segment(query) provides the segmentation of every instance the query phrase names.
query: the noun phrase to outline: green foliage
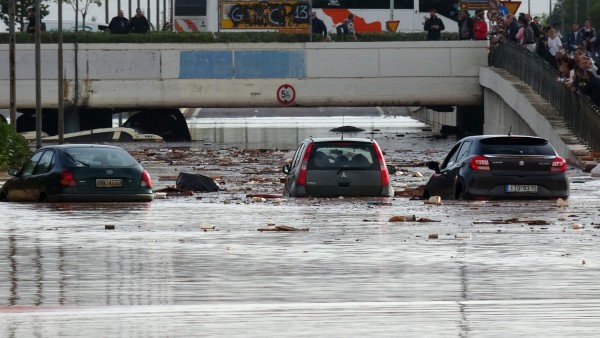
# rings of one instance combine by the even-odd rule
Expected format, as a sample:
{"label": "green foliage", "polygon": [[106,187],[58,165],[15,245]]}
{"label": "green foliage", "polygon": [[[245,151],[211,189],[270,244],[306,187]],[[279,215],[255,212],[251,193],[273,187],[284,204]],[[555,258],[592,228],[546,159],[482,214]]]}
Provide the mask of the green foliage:
{"label": "green foliage", "polygon": [[[24,31],[24,27],[28,24],[27,18],[28,16],[27,9],[31,7],[35,7],[35,0],[19,0],[21,1],[16,1],[15,6],[16,11],[15,16],[15,20],[18,26]],[[4,23],[8,26],[9,24],[9,6],[10,0],[0,0],[0,16]],[[41,18],[43,18],[49,14],[48,7],[50,6],[47,4],[50,0],[40,0],[40,8]]]}
{"label": "green foliage", "polygon": [[5,170],[8,168],[20,168],[30,156],[31,152],[29,148],[28,143],[23,136],[15,132],[11,126],[4,122],[0,122],[0,169]]}
{"label": "green foliage", "polygon": [[[212,33],[208,32],[188,33],[158,32],[153,32],[146,34],[131,34],[123,35],[104,32],[63,32],[63,39],[64,43],[162,43],[272,43],[276,42],[285,43],[295,43],[310,42],[310,34],[300,33],[256,32],[230,32]],[[398,41],[423,41],[427,38],[424,32],[412,33],[396,33],[383,32],[379,33],[362,33],[357,42]],[[58,42],[58,32],[42,32],[42,44],[54,44]],[[34,34],[18,33],[16,39],[17,43],[34,43]],[[458,40],[457,33],[442,33],[442,40]],[[9,43],[9,35],[5,33],[0,33],[0,43]],[[339,39],[334,35],[332,41],[354,41],[349,39]]]}
{"label": "green foliage", "polygon": [[580,0],[576,1],[570,0],[558,0],[554,5],[551,15],[544,21],[544,25],[551,25],[557,22],[560,26],[564,22],[564,27],[562,27],[563,35],[567,32],[571,31],[571,26],[573,22],[579,23],[580,27],[583,26],[584,21],[586,18],[590,19],[593,27],[595,27],[597,32],[600,24],[600,1],[594,0]]}

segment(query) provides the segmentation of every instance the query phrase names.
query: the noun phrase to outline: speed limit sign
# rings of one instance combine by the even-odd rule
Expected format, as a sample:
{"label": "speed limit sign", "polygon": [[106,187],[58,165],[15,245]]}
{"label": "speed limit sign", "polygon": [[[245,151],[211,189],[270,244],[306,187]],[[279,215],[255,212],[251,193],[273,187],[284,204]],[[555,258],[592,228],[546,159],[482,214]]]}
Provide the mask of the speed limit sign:
{"label": "speed limit sign", "polygon": [[296,96],[295,90],[292,86],[288,84],[284,84],[279,87],[277,91],[277,97],[278,101],[282,104],[290,104],[295,100],[295,96]]}

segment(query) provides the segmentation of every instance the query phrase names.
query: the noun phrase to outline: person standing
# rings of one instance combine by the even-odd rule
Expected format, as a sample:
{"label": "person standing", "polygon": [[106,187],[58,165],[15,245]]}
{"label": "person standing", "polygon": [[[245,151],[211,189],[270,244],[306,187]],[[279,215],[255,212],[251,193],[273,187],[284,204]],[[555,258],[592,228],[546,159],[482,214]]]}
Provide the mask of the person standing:
{"label": "person standing", "polygon": [[129,32],[129,21],[128,19],[124,17],[124,14],[122,10],[118,10],[118,15],[112,18],[109,24],[108,29],[112,34],[128,34]]}
{"label": "person standing", "polygon": [[576,48],[577,50],[577,38],[579,30],[579,26],[578,23],[573,23],[572,26],[572,31],[566,34],[565,43],[564,42],[565,48],[571,55],[573,53]]}
{"label": "person standing", "polygon": [[442,20],[438,17],[435,9],[431,9],[429,18],[425,20],[424,26],[424,30],[427,31],[427,40],[441,40],[441,31],[446,30]]}
{"label": "person standing", "polygon": [[131,18],[129,22],[130,32],[133,33],[140,33],[142,34],[148,32],[150,28],[149,25],[147,18],[144,16],[142,11],[140,8],[136,8],[136,15]]}
{"label": "person standing", "polygon": [[311,31],[313,39],[313,41],[320,41],[327,40],[328,38],[327,32],[327,28],[325,24],[322,20],[318,18],[315,12],[312,12],[310,17],[311,23]]}
{"label": "person standing", "polygon": [[481,13],[477,13],[475,17],[474,30],[474,39],[477,40],[486,40],[488,36],[488,26],[484,19],[484,15],[482,11]]}
{"label": "person standing", "polygon": [[[35,33],[36,21],[35,13],[35,9],[33,8],[29,8],[27,9],[28,13],[28,23],[26,31],[28,33]],[[45,31],[45,24],[40,21],[40,31]]]}
{"label": "person standing", "polygon": [[560,39],[556,36],[556,31],[552,28],[548,30],[548,49],[550,53],[550,54],[555,57],[557,52],[561,52],[563,49],[562,43]]}
{"label": "person standing", "polygon": [[459,40],[469,40],[473,39],[474,35],[474,20],[470,16],[468,10],[462,10],[458,21],[459,35]]}

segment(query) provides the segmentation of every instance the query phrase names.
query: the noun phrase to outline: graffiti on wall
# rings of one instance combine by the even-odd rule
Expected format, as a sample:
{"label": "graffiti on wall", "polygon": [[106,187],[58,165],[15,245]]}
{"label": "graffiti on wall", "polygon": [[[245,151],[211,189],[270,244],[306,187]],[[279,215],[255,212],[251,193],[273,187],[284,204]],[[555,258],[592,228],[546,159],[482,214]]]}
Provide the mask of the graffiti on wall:
{"label": "graffiti on wall", "polygon": [[309,3],[305,1],[280,1],[276,2],[254,1],[221,1],[221,12],[220,27],[223,29],[256,29],[301,30],[308,30],[309,26]]}

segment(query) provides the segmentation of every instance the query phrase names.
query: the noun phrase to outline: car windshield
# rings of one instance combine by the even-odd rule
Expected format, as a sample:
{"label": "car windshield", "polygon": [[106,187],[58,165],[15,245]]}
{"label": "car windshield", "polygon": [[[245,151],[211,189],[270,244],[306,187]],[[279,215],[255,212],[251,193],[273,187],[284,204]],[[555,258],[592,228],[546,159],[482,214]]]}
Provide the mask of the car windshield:
{"label": "car windshield", "polygon": [[309,159],[308,169],[334,169],[344,167],[363,169],[378,168],[377,160],[374,151],[373,145],[369,143],[346,142],[341,141],[337,142],[317,143],[313,148],[310,160]]}
{"label": "car windshield", "polygon": [[507,137],[500,138],[490,138],[481,140],[482,154],[487,154],[491,155],[496,154],[536,155],[555,155],[555,151],[547,141],[543,139],[531,138]]}
{"label": "car windshield", "polygon": [[68,159],[72,162],[71,164],[75,166],[104,167],[127,167],[135,165],[136,161],[125,151],[120,149],[106,148],[91,148],[93,147],[86,148],[80,147],[82,148],[70,148],[65,150]]}

